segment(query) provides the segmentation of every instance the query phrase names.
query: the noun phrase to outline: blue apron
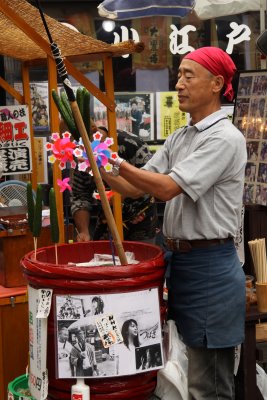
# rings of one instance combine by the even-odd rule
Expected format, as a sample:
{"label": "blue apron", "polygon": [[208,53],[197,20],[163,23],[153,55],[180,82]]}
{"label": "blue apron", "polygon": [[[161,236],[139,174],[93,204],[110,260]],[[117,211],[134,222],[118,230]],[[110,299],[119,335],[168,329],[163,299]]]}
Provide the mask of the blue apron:
{"label": "blue apron", "polygon": [[173,252],[166,255],[170,257],[166,275],[169,289],[168,303],[169,311],[168,318],[174,320],[185,344],[192,347],[222,348],[235,346],[243,342],[244,338],[245,314],[245,275],[242,268],[233,242],[201,249],[194,249],[187,253]]}

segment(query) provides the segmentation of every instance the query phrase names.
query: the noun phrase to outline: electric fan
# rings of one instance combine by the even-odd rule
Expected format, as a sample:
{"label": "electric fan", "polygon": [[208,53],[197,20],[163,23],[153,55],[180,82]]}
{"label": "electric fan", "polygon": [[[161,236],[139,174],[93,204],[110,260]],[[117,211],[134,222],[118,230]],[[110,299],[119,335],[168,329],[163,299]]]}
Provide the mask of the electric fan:
{"label": "electric fan", "polygon": [[8,181],[2,182],[0,185],[0,206],[8,207],[19,206],[27,206],[27,183],[16,180],[10,180]]}

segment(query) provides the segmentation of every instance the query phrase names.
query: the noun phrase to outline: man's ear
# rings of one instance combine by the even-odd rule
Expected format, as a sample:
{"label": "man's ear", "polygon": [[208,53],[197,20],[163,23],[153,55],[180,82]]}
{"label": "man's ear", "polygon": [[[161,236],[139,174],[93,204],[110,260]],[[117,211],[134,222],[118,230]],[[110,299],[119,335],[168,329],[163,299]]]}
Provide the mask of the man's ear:
{"label": "man's ear", "polygon": [[222,92],[220,91],[223,89],[224,85],[224,79],[222,75],[219,75],[214,77],[214,82],[213,89],[214,93]]}

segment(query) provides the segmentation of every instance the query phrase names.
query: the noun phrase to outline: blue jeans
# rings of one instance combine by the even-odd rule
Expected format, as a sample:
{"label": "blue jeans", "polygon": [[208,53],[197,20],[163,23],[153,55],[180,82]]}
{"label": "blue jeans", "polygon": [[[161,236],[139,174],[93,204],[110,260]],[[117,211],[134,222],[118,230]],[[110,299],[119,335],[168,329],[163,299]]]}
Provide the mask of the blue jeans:
{"label": "blue jeans", "polygon": [[215,349],[187,347],[188,355],[188,382],[189,400],[234,400],[235,396],[234,385],[234,369],[235,349],[234,347],[226,348],[215,348]]}

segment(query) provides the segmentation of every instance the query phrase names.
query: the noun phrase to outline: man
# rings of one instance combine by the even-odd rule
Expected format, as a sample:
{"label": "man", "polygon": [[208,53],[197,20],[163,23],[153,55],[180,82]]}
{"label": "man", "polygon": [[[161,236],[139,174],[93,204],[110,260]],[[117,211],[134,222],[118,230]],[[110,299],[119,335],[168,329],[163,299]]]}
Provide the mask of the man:
{"label": "man", "polygon": [[[123,214],[122,214],[124,225],[124,240],[139,241],[154,243],[155,239],[157,224],[156,204],[153,197],[146,195],[134,200],[125,198],[123,202]],[[73,176],[71,199],[71,211],[75,225],[79,233],[77,239],[79,241],[86,241],[91,239],[89,227],[90,225],[90,213],[92,209],[93,198],[93,194],[96,188],[93,178],[86,172],[82,172],[76,169]],[[118,131],[118,154],[133,165],[139,168],[143,166],[152,156],[147,144],[135,135],[122,131]],[[107,231],[108,227],[102,212],[97,221],[93,239],[95,240],[104,239],[108,239]],[[99,126],[98,130],[103,134],[104,139],[107,135],[107,129]]]}
{"label": "man", "polygon": [[62,378],[69,378],[73,376],[72,374],[70,360],[70,354],[72,349],[72,345],[69,341],[69,335],[67,327],[63,327],[59,329],[58,336],[58,363],[59,377]]}
{"label": "man", "polygon": [[241,132],[235,128],[221,109],[221,93],[229,100],[233,100],[233,90],[231,82],[236,68],[230,57],[221,49],[213,47],[204,47],[187,54],[183,59],[179,67],[176,88],[178,92],[179,106],[182,111],[190,113],[191,118],[189,126],[179,129],[166,139],[165,144],[152,158],[143,169],[139,170],[120,158],[115,161],[120,176],[113,176],[101,170],[102,176],[114,190],[120,191],[124,196],[139,196],[143,193],[149,193],[166,202],[163,225],[166,246],[169,251],[169,266],[167,270],[169,285],[169,318],[175,320],[177,327],[188,350],[189,367],[188,374],[188,391],[191,400],[233,399],[234,348],[244,340],[245,302],[245,277],[236,253],[233,239],[240,224],[245,165],[247,160],[245,139]]}
{"label": "man", "polygon": [[132,129],[132,133],[138,136],[139,135],[140,125],[142,121],[142,112],[138,109],[138,105],[136,101],[132,101],[131,104],[131,111]]}
{"label": "man", "polygon": [[96,362],[94,346],[93,346],[85,340],[85,334],[83,330],[79,329],[76,331],[77,343],[73,345],[71,356],[71,361],[74,366],[74,370],[75,372],[74,376],[81,377],[93,376],[94,372],[97,373],[97,364]]}

